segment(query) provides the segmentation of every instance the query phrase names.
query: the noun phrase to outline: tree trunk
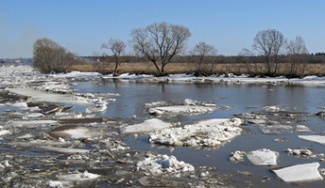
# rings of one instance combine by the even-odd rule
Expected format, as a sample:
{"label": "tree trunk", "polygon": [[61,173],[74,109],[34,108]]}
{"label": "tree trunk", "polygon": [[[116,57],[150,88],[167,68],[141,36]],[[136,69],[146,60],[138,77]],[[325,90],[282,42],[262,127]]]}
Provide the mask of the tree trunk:
{"label": "tree trunk", "polygon": [[152,62],[156,68],[158,72],[158,75],[160,76],[164,75],[163,74],[161,70],[157,64],[157,61],[152,61]]}

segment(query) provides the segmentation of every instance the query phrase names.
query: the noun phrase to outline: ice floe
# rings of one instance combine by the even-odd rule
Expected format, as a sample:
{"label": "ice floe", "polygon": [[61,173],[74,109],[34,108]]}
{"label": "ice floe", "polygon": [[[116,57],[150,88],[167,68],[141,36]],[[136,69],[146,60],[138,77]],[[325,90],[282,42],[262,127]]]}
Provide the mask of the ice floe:
{"label": "ice floe", "polygon": [[41,126],[45,125],[54,124],[58,123],[58,121],[54,120],[27,120],[23,121],[10,121],[7,123],[16,127],[28,126],[32,126],[36,125]]}
{"label": "ice floe", "polygon": [[320,165],[318,162],[316,162],[312,163],[300,164],[283,168],[277,170],[273,170],[274,173],[281,179],[285,182],[289,183],[292,182],[303,182],[318,181],[323,180],[323,178],[320,174],[318,170],[318,169]]}
{"label": "ice floe", "polygon": [[88,137],[90,136],[90,132],[88,128],[84,127],[75,126],[69,125],[65,125],[56,128],[50,131],[48,134],[53,137],[60,138],[58,137],[65,138],[83,138]]}
{"label": "ice floe", "polygon": [[168,114],[175,114],[179,113],[190,114],[199,114],[211,112],[215,110],[216,108],[207,107],[201,106],[167,106],[165,107],[154,107],[149,109],[149,113],[153,115],[159,115],[167,113]]}
{"label": "ice floe", "polygon": [[38,148],[43,149],[49,151],[60,153],[68,154],[81,153],[87,153],[91,151],[87,149],[69,148],[56,147],[50,146],[41,146]]}
{"label": "ice floe", "polygon": [[255,165],[261,166],[259,165],[276,166],[277,164],[277,158],[279,154],[278,152],[273,151],[269,149],[261,149],[257,150],[249,152],[246,154],[248,159]]}
{"label": "ice floe", "polygon": [[123,134],[127,134],[142,133],[151,132],[162,129],[168,128],[172,126],[172,124],[171,123],[167,123],[161,120],[154,118],[146,120],[143,123],[127,126],[121,129],[121,133]]}
{"label": "ice floe", "polygon": [[80,182],[94,180],[100,177],[100,175],[96,174],[90,173],[87,171],[82,172],[76,171],[76,172],[68,174],[62,175],[64,174],[58,175],[55,177],[59,180],[50,180],[46,182],[46,185],[49,187],[53,188],[57,188],[72,187],[75,182]]}
{"label": "ice floe", "polygon": [[136,170],[139,171],[143,171],[148,172],[151,174],[160,174],[164,173],[177,174],[181,174],[181,173],[194,171],[195,168],[190,164],[186,163],[182,161],[178,161],[176,157],[175,156],[161,155],[160,154],[156,155],[149,154],[144,160],[140,161],[136,164]]}
{"label": "ice floe", "polygon": [[172,114],[200,114],[212,112],[216,110],[217,109],[217,105],[213,103],[203,102],[201,102],[189,99],[185,99],[180,105],[171,105],[167,106],[165,102],[160,102],[160,101],[147,104],[146,105],[146,106],[163,105],[165,106],[159,106],[151,107],[148,112],[152,115]]}
{"label": "ice floe", "polygon": [[313,154],[314,153],[310,150],[306,148],[296,149],[287,148],[285,151],[288,155],[298,156],[305,157],[311,157]]}
{"label": "ice floe", "polygon": [[7,130],[0,130],[0,136],[11,134],[11,131]]}
{"label": "ice floe", "polygon": [[325,136],[321,135],[298,135],[298,137],[306,140],[311,141],[322,144],[325,144]]}
{"label": "ice floe", "polygon": [[55,176],[60,180],[67,181],[79,181],[90,180],[95,179],[100,177],[100,175],[91,173],[87,172],[89,171],[79,172],[77,170],[77,172],[69,174],[61,175],[59,175]]}
{"label": "ice floe", "polygon": [[241,123],[241,119],[235,118],[233,119],[211,119],[199,122],[195,124],[190,125],[186,125],[182,127],[170,128],[157,131],[149,135],[149,142],[152,143],[173,146],[181,146],[204,147],[213,147],[218,146],[232,139],[241,134],[242,129],[238,127]]}
{"label": "ice floe", "polygon": [[230,161],[235,162],[245,161],[244,160],[245,155],[246,157],[246,152],[242,151],[238,151],[240,150],[233,152],[230,158]]}

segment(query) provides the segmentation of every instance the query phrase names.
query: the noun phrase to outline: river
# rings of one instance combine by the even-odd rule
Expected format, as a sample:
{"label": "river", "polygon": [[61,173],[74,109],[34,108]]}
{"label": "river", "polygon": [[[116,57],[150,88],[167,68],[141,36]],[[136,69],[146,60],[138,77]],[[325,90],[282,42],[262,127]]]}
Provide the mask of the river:
{"label": "river", "polygon": [[[237,150],[246,151],[246,152],[259,149],[266,148],[279,152],[278,163],[278,167],[283,167],[291,165],[313,162],[319,162],[318,158],[311,158],[289,156],[284,151],[288,148],[306,148],[310,149],[316,153],[325,153],[325,149],[323,145],[298,138],[300,134],[325,134],[325,119],[314,115],[325,107],[325,88],[318,86],[303,86],[260,84],[210,84],[204,83],[200,84],[188,83],[147,83],[132,81],[106,80],[101,81],[79,82],[73,88],[81,92],[100,93],[117,93],[116,101],[108,105],[108,110],[100,115],[111,118],[126,119],[132,123],[136,123],[141,122],[151,117],[149,113],[145,110],[145,103],[160,101],[182,101],[185,99],[190,99],[200,101],[209,101],[223,107],[211,113],[191,116],[181,115],[170,117],[163,117],[163,121],[189,123],[199,119],[212,118],[229,118],[233,117],[237,114],[258,112],[262,111],[263,107],[276,105],[286,110],[291,113],[301,113],[312,114],[307,116],[296,117],[290,120],[289,127],[300,124],[305,125],[312,130],[307,133],[302,133],[292,129],[282,130],[274,134],[263,134],[260,127],[247,123],[243,125],[244,130],[241,136],[237,137],[232,141],[218,148],[208,149],[196,149],[185,147],[180,147],[174,148],[158,146],[149,144],[147,135],[129,136],[125,136],[124,141],[133,149],[138,150],[153,151],[164,154],[173,155],[182,160],[195,166],[206,166],[215,167],[221,172],[233,174],[234,182],[250,181],[255,187],[271,187],[296,186],[289,184],[285,184],[270,171],[271,167],[263,166],[254,166],[248,161],[234,163],[229,160],[231,153]],[[315,182],[313,183],[306,183],[304,187],[323,187],[323,182]],[[249,171],[252,175],[242,175],[237,172]],[[282,142],[276,142],[275,139],[286,140]],[[321,163],[321,168],[325,168],[325,164]],[[288,118],[283,115],[282,119]]]}

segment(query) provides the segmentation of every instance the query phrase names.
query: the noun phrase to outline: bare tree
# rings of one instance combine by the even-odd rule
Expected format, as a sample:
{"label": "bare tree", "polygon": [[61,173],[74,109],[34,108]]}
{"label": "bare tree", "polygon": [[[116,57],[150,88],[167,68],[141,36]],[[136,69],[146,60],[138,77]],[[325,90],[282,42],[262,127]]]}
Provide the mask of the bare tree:
{"label": "bare tree", "polygon": [[290,65],[290,70],[289,77],[290,77],[299,76],[297,75],[303,76],[306,66],[306,55],[308,52],[305,42],[303,38],[299,36],[296,36],[296,38],[292,40],[289,41],[286,45],[287,54],[289,59]]}
{"label": "bare tree", "polygon": [[65,72],[69,64],[69,59],[70,61],[72,57],[70,57],[74,55],[66,51],[67,50],[55,42],[47,38],[41,38],[43,39],[39,39],[34,43],[33,50],[33,61],[34,59],[33,67],[39,70],[40,72],[44,73],[59,72]]}
{"label": "bare tree", "polygon": [[136,52],[141,54],[145,56],[149,60],[153,63],[157,70],[159,75],[165,75],[165,66],[170,63],[172,58],[176,55],[180,54],[185,47],[186,40],[191,36],[189,29],[183,26],[178,25],[174,25],[163,22],[161,23],[156,23],[149,25],[146,27],[132,30],[131,35],[132,37],[133,47]]}
{"label": "bare tree", "polygon": [[278,31],[274,29],[269,29],[267,30],[259,31],[255,37],[254,40],[252,47],[256,50],[262,53],[265,57],[265,58],[267,65],[267,70],[268,70],[267,74],[270,75],[275,76],[277,73],[279,58],[278,57],[281,49],[284,45],[285,44],[285,40],[281,32]]}
{"label": "bare tree", "polygon": [[194,64],[196,68],[195,76],[205,76],[209,75],[213,72],[214,66],[213,62],[215,58],[217,51],[213,45],[206,44],[205,42],[201,42],[195,45],[195,46],[190,52],[192,56],[191,60],[192,59],[195,60]]}
{"label": "bare tree", "polygon": [[118,74],[117,70],[119,65],[120,65],[121,59],[121,55],[124,51],[126,47],[126,43],[118,39],[110,39],[108,43],[106,43],[102,44],[102,48],[110,49],[113,54],[115,61],[115,67],[113,72],[113,76],[117,76]]}

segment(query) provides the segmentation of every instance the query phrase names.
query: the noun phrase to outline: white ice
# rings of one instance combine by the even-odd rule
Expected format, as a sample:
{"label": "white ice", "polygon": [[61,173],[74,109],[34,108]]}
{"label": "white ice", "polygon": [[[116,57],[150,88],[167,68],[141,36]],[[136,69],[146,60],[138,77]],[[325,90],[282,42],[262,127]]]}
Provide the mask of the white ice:
{"label": "white ice", "polygon": [[171,123],[167,123],[161,120],[154,118],[146,120],[143,123],[132,125],[122,128],[121,131],[122,134],[129,134],[140,133],[151,132],[162,129],[167,128],[172,126],[172,124]]}
{"label": "white ice", "polygon": [[181,173],[194,171],[194,167],[190,164],[186,163],[182,161],[178,161],[176,157],[174,156],[162,155],[158,154],[157,156],[153,155],[149,155],[148,157],[143,160],[138,162],[136,166],[137,171],[144,171],[149,172],[152,174],[159,174],[164,173],[179,174]]}
{"label": "white ice", "polygon": [[49,187],[53,188],[57,188],[72,187],[74,183],[75,182],[79,182],[96,179],[100,177],[100,175],[91,173],[87,172],[89,171],[80,172],[76,171],[76,172],[69,174],[62,175],[58,175],[55,177],[59,180],[50,180],[46,182],[46,185]]}
{"label": "white ice", "polygon": [[182,113],[191,114],[199,114],[211,112],[217,109],[214,107],[196,106],[165,106],[163,107],[154,107],[149,109],[149,113],[151,114],[155,114],[160,115],[165,113],[172,114]]}
{"label": "white ice", "polygon": [[[178,74],[170,75],[167,77],[154,77],[151,75],[137,75],[125,73],[117,77],[108,76],[104,76],[97,72],[85,72],[74,71],[64,74],[53,74],[49,76],[56,78],[78,78],[99,77],[106,78],[137,79],[141,77],[142,81],[155,82],[167,81],[172,82],[183,82],[187,83],[192,82],[211,82],[218,83],[241,84],[249,83],[274,84],[289,84],[304,85],[308,86],[313,85],[325,85],[325,77],[309,76],[302,79],[288,79],[283,77],[269,78],[257,78],[259,77],[251,78],[247,75],[243,75],[237,76],[230,73],[227,76],[223,75],[218,75],[220,76],[213,75],[209,77],[195,77],[191,75],[182,74]],[[27,82],[32,78],[35,78],[40,75],[36,70],[35,72],[31,66],[0,66],[0,79],[3,84],[21,84]],[[26,77],[29,79],[24,79]]]}
{"label": "white ice", "polygon": [[58,137],[67,138],[83,138],[91,136],[91,134],[88,128],[84,127],[73,127],[62,130],[54,130],[50,131],[51,134],[56,136]]}
{"label": "white ice", "polygon": [[325,144],[325,136],[319,135],[298,135],[298,137],[306,140],[311,141],[322,144]]}
{"label": "white ice", "polygon": [[12,133],[8,130],[0,130],[0,136],[11,134]]}
{"label": "white ice", "polygon": [[8,121],[8,124],[13,125],[17,127],[20,127],[30,125],[42,125],[55,124],[58,122],[55,120],[29,120],[31,121],[27,120],[25,121]]}
{"label": "white ice", "polygon": [[79,172],[63,175],[59,175],[55,176],[60,180],[67,181],[82,181],[96,179],[100,177],[100,175],[91,173],[87,172],[89,171],[84,171],[83,173]]}
{"label": "white ice", "polygon": [[122,74],[118,76],[114,77],[111,73],[111,75],[106,75],[102,77],[105,79],[113,78],[116,79],[135,79],[146,78],[150,78],[154,76],[152,75],[146,75],[144,74],[140,75],[125,73],[123,74]]}
{"label": "white ice", "polygon": [[212,119],[198,122],[198,123],[190,125],[186,125],[182,127],[170,128],[157,131],[149,135],[149,142],[158,144],[174,146],[182,146],[205,147],[209,147],[218,146],[225,142],[229,141],[240,134],[242,129],[238,127],[241,123],[240,119],[236,118],[232,118],[236,120],[224,119]]}
{"label": "white ice", "polygon": [[277,165],[277,158],[279,154],[278,152],[273,151],[269,149],[261,149],[253,151],[247,153],[246,155],[249,160],[250,161],[255,165],[260,166],[264,165],[275,166]]}
{"label": "white ice", "polygon": [[82,153],[87,153],[91,151],[86,149],[68,148],[54,147],[50,146],[40,146],[39,148],[50,151],[61,153],[67,154]]}
{"label": "white ice", "polygon": [[317,161],[313,163],[301,164],[287,167],[272,171],[281,179],[285,182],[289,183],[294,182],[303,182],[318,181],[323,180],[323,178],[320,174],[318,170],[318,169],[320,165]]}
{"label": "white ice", "polygon": [[89,77],[94,77],[103,76],[100,73],[96,72],[85,72],[75,71],[71,71],[73,72],[65,73],[53,74],[49,75],[52,77],[59,78],[70,78],[75,77],[73,78]]}

